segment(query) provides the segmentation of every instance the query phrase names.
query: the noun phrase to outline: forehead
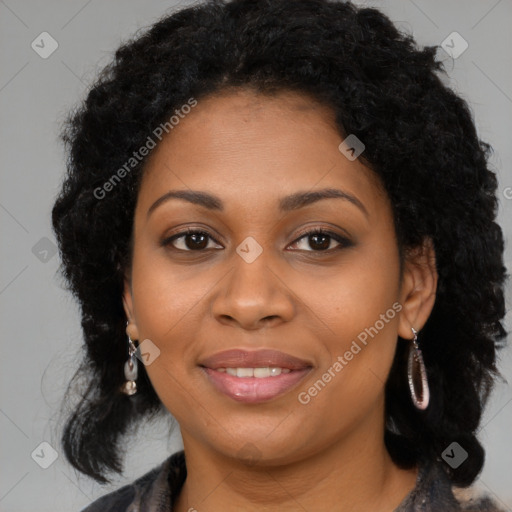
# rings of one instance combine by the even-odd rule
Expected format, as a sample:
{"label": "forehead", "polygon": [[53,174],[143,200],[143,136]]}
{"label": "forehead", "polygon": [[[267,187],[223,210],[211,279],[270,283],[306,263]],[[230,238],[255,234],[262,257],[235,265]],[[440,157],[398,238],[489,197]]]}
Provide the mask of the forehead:
{"label": "forehead", "polygon": [[171,189],[207,190],[224,199],[225,203],[238,206],[266,207],[276,202],[278,197],[299,191],[330,187],[342,187],[347,191],[359,196],[361,200],[371,203],[385,198],[377,175],[358,160],[349,161],[337,148],[344,137],[337,129],[333,110],[305,95],[288,91],[266,96],[249,90],[230,90],[204,98],[187,114],[181,117],[178,124],[164,137],[150,155],[146,163],[138,201],[142,206],[149,207],[149,202]]}

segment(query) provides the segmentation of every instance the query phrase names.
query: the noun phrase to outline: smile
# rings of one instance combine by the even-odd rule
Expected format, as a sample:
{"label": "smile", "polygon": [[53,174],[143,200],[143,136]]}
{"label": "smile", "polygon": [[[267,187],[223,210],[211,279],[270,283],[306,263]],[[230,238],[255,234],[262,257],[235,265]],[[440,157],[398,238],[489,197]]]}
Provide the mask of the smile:
{"label": "smile", "polygon": [[278,351],[270,350],[262,350],[251,352],[240,350],[231,350],[216,354],[202,361],[200,366],[208,380],[215,390],[236,401],[254,404],[271,400],[284,394],[296,386],[302,381],[312,368],[312,364],[306,361]]}
{"label": "smile", "polygon": [[249,368],[242,367],[238,368],[217,368],[216,371],[221,372],[225,372],[230,375],[242,378],[251,377],[259,378],[274,377],[281,375],[281,373],[289,373],[291,370],[287,368],[273,367],[269,367]]}

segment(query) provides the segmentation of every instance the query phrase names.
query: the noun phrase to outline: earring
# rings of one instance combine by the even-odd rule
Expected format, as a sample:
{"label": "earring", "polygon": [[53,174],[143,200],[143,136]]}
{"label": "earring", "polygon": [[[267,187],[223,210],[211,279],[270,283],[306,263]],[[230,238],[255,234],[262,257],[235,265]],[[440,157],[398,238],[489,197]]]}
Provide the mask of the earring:
{"label": "earring", "polygon": [[[429,389],[426,370],[421,351],[418,346],[417,339],[418,339],[417,332],[413,327],[412,330],[414,337],[409,348],[408,361],[408,381],[412,400],[416,408],[421,410],[425,410],[429,403],[430,394]],[[416,387],[420,387],[419,391]]]}
{"label": "earring", "polygon": [[138,363],[136,358],[134,355],[137,349],[134,344],[129,335],[128,336],[128,343],[129,359],[125,362],[124,369],[124,373],[126,381],[121,387],[121,391],[127,395],[131,396],[137,392],[137,388],[136,381],[138,374]]}

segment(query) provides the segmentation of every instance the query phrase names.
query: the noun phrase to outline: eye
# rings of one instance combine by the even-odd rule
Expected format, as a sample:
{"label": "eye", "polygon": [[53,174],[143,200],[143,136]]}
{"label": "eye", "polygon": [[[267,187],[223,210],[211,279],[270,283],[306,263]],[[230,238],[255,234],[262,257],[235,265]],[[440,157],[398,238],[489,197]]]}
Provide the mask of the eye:
{"label": "eye", "polygon": [[[313,248],[313,251],[308,252],[318,252],[335,251],[345,247],[351,247],[353,244],[348,238],[333,232],[320,229],[317,228],[304,233],[300,238],[293,242],[292,246],[298,244],[305,239],[309,239],[309,246]],[[332,249],[329,248],[333,240],[337,242],[339,246]],[[308,249],[300,249],[304,251]]]}
{"label": "eye", "polygon": [[[309,252],[322,252],[333,251],[354,245],[348,238],[333,232],[317,228],[303,233],[291,246],[300,244],[302,240],[309,238],[309,245],[314,251],[298,247],[301,250],[305,250]],[[170,246],[178,251],[191,252],[199,252],[213,247],[208,247],[209,240],[216,242],[206,231],[196,230],[190,228],[185,231],[174,235],[162,241],[162,246]],[[333,240],[338,243],[338,247],[330,248],[331,244]],[[221,246],[213,248],[223,248]]]}
{"label": "eye", "polygon": [[[208,239],[215,240],[205,231],[190,229],[190,228],[185,231],[174,235],[162,241],[162,246],[171,246],[175,249],[187,252],[197,251],[201,251],[208,248]],[[179,243],[180,247],[175,244],[175,241]]]}

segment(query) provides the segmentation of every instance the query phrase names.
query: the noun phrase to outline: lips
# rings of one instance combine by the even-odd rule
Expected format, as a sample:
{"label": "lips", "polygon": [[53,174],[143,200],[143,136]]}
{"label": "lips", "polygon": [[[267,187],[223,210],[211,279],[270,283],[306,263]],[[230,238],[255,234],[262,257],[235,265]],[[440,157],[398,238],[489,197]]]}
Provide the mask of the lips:
{"label": "lips", "polygon": [[250,368],[277,367],[292,370],[300,370],[313,366],[309,362],[279,351],[269,350],[247,351],[234,349],[215,354],[201,361],[200,366],[213,369],[224,368]]}
{"label": "lips", "polygon": [[312,368],[313,365],[309,362],[279,351],[269,350],[247,351],[235,349],[215,354],[201,361],[200,366],[209,381],[217,391],[236,401],[254,404],[271,400],[289,391],[302,381]]}

